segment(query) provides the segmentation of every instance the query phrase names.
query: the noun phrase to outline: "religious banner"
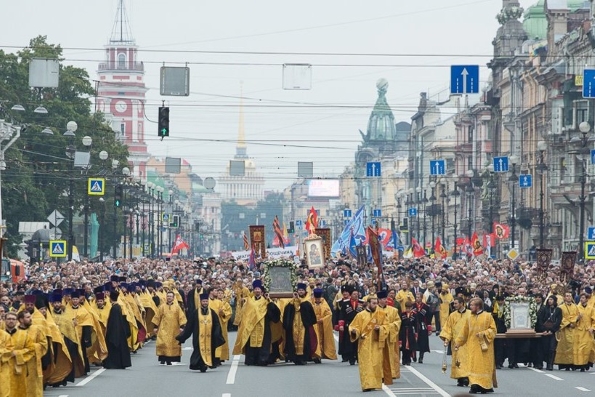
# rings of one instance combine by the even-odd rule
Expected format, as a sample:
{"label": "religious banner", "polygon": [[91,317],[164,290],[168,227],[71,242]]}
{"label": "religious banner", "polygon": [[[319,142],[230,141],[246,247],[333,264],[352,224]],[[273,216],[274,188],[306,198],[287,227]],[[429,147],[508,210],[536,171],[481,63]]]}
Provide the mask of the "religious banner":
{"label": "religious banner", "polygon": [[316,228],[315,230],[315,234],[321,238],[324,249],[325,258],[328,260],[332,259],[331,258],[331,248],[332,244],[331,229],[329,228]]}
{"label": "religious banner", "polygon": [[576,263],[577,253],[576,251],[571,251],[567,252],[563,252],[560,262],[560,277],[562,281],[566,282],[570,280],[573,276],[575,263]]}
{"label": "religious banner", "polygon": [[363,267],[366,265],[367,259],[367,246],[362,244],[356,246],[355,248],[356,252],[356,256],[357,262],[359,267]]}
{"label": "religious banner", "polygon": [[256,254],[260,255],[261,258],[266,258],[266,254],[265,231],[265,225],[250,225],[249,228],[251,245],[254,250]]}
{"label": "religious banner", "polygon": [[553,250],[551,249],[547,249],[539,248],[541,249],[536,249],[537,263],[538,270],[543,273],[547,272],[548,269],[550,265],[552,258]]}
{"label": "religious banner", "polygon": [[324,260],[325,256],[323,244],[321,238],[313,234],[304,240],[304,253],[307,265],[309,269],[322,268],[324,265]]}

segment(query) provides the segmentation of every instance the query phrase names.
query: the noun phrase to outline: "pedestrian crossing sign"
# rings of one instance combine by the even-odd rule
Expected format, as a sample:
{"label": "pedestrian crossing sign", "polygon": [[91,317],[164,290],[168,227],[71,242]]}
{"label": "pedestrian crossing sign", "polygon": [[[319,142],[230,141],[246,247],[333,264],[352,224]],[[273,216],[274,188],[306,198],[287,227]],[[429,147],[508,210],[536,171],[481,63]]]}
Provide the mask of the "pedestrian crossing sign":
{"label": "pedestrian crossing sign", "polygon": [[586,259],[591,260],[595,260],[595,241],[588,241],[590,242],[585,242],[584,249],[585,260]]}
{"label": "pedestrian crossing sign", "polygon": [[89,178],[88,181],[88,195],[103,196],[105,193],[105,178]]}
{"label": "pedestrian crossing sign", "polygon": [[67,256],[66,247],[66,243],[68,243],[64,240],[51,240],[49,243],[49,256],[55,258],[62,258]]}

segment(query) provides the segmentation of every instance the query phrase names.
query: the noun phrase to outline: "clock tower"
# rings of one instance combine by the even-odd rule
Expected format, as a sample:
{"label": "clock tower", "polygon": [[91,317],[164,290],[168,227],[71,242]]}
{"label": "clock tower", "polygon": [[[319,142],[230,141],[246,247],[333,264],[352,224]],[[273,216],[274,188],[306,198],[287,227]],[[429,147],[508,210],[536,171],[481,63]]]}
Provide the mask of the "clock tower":
{"label": "clock tower", "polygon": [[144,64],[137,60],[137,45],[131,33],[129,22],[125,7],[124,0],[120,0],[115,19],[110,40],[105,47],[105,62],[99,64],[96,110],[107,115],[117,136],[129,148],[129,161],[133,167],[130,172],[137,177],[146,178],[146,164],[150,156],[148,152],[144,134],[145,118],[145,95],[147,91],[144,81]]}

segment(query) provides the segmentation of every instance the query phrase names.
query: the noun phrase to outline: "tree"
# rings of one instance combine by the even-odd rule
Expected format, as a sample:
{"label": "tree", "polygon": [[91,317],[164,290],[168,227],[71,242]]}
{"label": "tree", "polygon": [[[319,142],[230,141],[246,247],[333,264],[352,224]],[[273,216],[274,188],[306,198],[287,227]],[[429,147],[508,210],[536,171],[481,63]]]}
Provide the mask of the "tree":
{"label": "tree", "polygon": [[[46,36],[38,36],[30,41],[29,47],[11,55],[0,50],[0,74],[3,78],[0,82],[0,103],[4,103],[5,115],[1,117],[23,126],[20,140],[6,152],[7,169],[2,172],[2,188],[3,214],[7,222],[8,254],[16,255],[16,246],[21,240],[18,234],[18,223],[26,221],[45,221],[48,214],[57,209],[65,215],[68,211],[69,179],[73,179],[75,195],[74,209],[78,214],[82,210],[87,192],[87,177],[99,174],[102,169],[110,169],[111,161],[102,165],[97,154],[104,149],[112,159],[118,160],[121,164],[127,164],[128,149],[117,140],[114,132],[104,121],[102,114],[92,114],[90,98],[96,94],[86,70],[60,64],[60,79],[58,88],[31,89],[28,85],[28,68],[32,58],[46,58],[62,60],[62,50],[60,46],[47,43]],[[66,148],[70,143],[82,151],[81,138],[86,135],[93,139],[93,145],[90,150],[92,168],[83,173],[80,169],[72,171],[71,160],[66,155]],[[77,121],[78,127],[74,140],[70,141],[62,135],[69,120]],[[114,189],[108,180],[105,199],[107,203],[112,203]],[[24,105],[26,111],[21,113],[6,111],[16,104]],[[109,231],[113,230],[113,218],[106,215],[104,228]],[[91,211],[98,211],[102,204],[97,200],[90,200]],[[38,106],[44,106],[48,111],[48,115],[41,115],[32,111]],[[47,126],[54,134],[41,133]],[[69,227],[64,222],[61,227]]]}

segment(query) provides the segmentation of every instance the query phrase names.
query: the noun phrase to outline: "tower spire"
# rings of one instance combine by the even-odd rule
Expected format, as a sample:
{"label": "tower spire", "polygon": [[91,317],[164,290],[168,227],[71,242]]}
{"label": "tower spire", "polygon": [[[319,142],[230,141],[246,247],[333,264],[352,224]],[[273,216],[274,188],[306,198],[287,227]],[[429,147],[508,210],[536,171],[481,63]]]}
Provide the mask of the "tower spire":
{"label": "tower spire", "polygon": [[247,158],[247,149],[245,137],[244,109],[243,108],[243,82],[241,82],[240,100],[239,113],[239,121],[238,138],[236,148],[236,153],[235,158],[243,158],[243,159]]}
{"label": "tower spire", "polygon": [[119,0],[118,8],[116,14],[110,40],[110,43],[121,43],[132,44],[134,43],[134,39],[132,35],[129,21],[125,5],[124,0]]}

